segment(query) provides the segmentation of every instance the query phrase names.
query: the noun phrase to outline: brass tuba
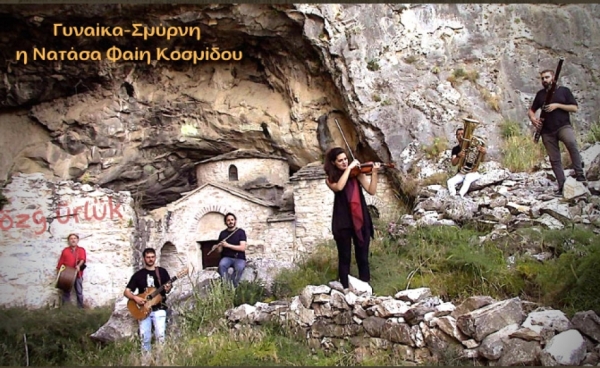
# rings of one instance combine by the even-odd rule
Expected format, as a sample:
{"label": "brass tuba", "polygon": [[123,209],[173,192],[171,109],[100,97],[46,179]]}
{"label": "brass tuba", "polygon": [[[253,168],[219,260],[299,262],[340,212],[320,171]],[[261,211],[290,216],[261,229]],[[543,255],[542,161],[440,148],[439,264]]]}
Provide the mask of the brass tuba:
{"label": "brass tuba", "polygon": [[469,118],[463,118],[464,128],[463,139],[461,143],[461,152],[465,152],[465,154],[460,160],[458,165],[460,174],[466,174],[477,171],[480,163],[483,161],[485,154],[479,151],[479,147],[485,147],[486,142],[482,137],[474,135],[473,133],[475,129],[480,122]]}

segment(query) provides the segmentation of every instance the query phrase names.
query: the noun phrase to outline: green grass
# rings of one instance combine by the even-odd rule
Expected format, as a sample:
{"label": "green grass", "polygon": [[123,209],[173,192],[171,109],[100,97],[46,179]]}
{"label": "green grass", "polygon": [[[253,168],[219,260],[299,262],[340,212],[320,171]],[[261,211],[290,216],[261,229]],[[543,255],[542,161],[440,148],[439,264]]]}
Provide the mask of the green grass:
{"label": "green grass", "polygon": [[[87,351],[92,352],[99,347],[87,337],[102,325],[98,321],[107,320],[111,313],[107,308],[88,310],[83,310],[69,306],[60,309],[46,308],[33,311],[22,308],[4,308],[1,312],[2,316],[0,324],[0,364],[4,366],[8,365],[15,366],[36,365],[63,365],[78,351]],[[27,341],[27,350],[24,342]]]}
{"label": "green grass", "polygon": [[505,120],[499,125],[500,127],[501,138],[506,139],[513,137],[523,135],[521,126],[518,122],[511,120]]}
{"label": "green grass", "polygon": [[379,64],[377,59],[372,59],[368,61],[367,65],[367,69],[371,71],[378,71],[380,68]]}
{"label": "green grass", "polygon": [[[453,87],[456,87],[461,84],[463,80],[467,80],[474,83],[479,79],[479,73],[475,70],[467,71],[462,68],[455,68],[450,76],[446,80],[450,82]],[[435,71],[434,74],[438,74]]]}
{"label": "green grass", "polygon": [[[533,135],[528,134],[528,130],[524,131],[519,123],[511,120],[505,120],[499,125],[500,129],[500,133],[503,140],[502,147],[503,157],[502,161],[505,167],[514,172],[530,172],[536,168],[538,164],[544,160],[546,156],[545,148],[541,142],[536,144],[533,140]],[[570,168],[572,164],[569,154],[564,145],[560,145],[561,157],[563,168]],[[588,134],[587,141],[593,143],[595,140],[600,139],[600,122],[590,128],[592,129]],[[577,142],[580,147],[581,142]]]}
{"label": "green grass", "polygon": [[[390,237],[386,233],[387,223],[376,221],[377,236],[371,245],[370,260],[372,276],[371,283],[377,295],[391,295],[406,288],[429,287],[432,293],[456,304],[471,295],[488,295],[498,300],[519,296],[524,299],[562,310],[571,315],[577,311],[590,310],[600,311],[600,274],[595,270],[600,261],[600,236],[588,230],[577,227],[538,232],[530,229],[520,229],[494,242],[481,243],[479,238],[489,232],[472,223],[461,227],[432,227],[411,229],[406,235]],[[296,270],[286,270],[276,276],[271,295],[259,283],[243,283],[235,290],[217,281],[212,284],[208,293],[198,293],[173,308],[181,313],[177,325],[168,327],[169,337],[160,354],[155,354],[155,365],[233,366],[240,365],[272,366],[403,365],[402,357],[393,352],[356,354],[349,345],[336,352],[314,351],[297,328],[272,322],[261,326],[242,326],[233,330],[223,318],[226,310],[245,302],[250,304],[295,296],[307,285],[325,284],[337,278],[337,252],[332,241],[319,246],[313,255],[300,262]],[[87,310],[66,307],[59,309],[48,308],[32,311],[21,308],[4,308],[0,321],[0,364],[6,365],[42,365],[49,366],[140,365],[139,340],[132,339],[106,344],[95,343],[88,336],[108,320],[111,310],[106,308]],[[543,263],[522,252],[524,247],[552,253],[556,257]],[[444,361],[465,364],[449,353]],[[351,274],[358,274],[353,260]],[[514,263],[506,262],[509,255],[514,256]]]}
{"label": "green grass", "polygon": [[544,147],[541,143],[535,143],[532,135],[526,134],[517,122],[507,120],[500,124],[500,130],[503,141],[501,146],[502,154],[502,164],[512,172],[530,172],[534,170],[538,164],[542,162],[546,155]]}
{"label": "green grass", "polygon": [[303,290],[306,285],[317,285],[326,284],[330,281],[337,279],[337,251],[334,241],[329,241],[328,243],[319,245],[312,256],[306,258],[298,264],[298,270],[283,270],[276,276],[272,288],[273,298],[280,299],[291,297],[297,295]]}
{"label": "green grass", "polygon": [[[519,231],[520,243],[513,237],[503,238],[497,241],[480,244],[479,237],[487,235],[488,231],[475,225],[467,225],[460,229],[452,227],[432,227],[416,229],[401,237],[393,238],[385,236],[371,243],[370,263],[372,267],[371,283],[377,295],[392,295],[407,288],[430,287],[433,294],[457,302],[473,295],[489,295],[500,300],[517,296],[557,308],[563,308],[568,313],[575,313],[579,306],[600,311],[600,274],[597,278],[592,265],[600,262],[600,236],[581,228],[546,231],[541,234],[525,229]],[[306,284],[321,285],[336,278],[337,254],[333,244],[318,247],[314,257],[302,263],[298,271],[286,271],[278,276],[279,297],[290,297],[298,294]],[[538,242],[539,251],[549,251],[557,257],[543,263],[519,253],[523,246]],[[510,265],[507,261],[509,255],[515,255],[515,263]],[[351,274],[356,275],[358,270],[353,260]]]}
{"label": "green grass", "polygon": [[600,120],[599,120],[592,124],[588,133],[586,141],[589,143],[593,143],[600,142]]}
{"label": "green grass", "polygon": [[428,159],[434,160],[438,159],[441,155],[447,148],[449,143],[447,139],[442,137],[435,137],[431,144],[422,146],[423,151]]}
{"label": "green grass", "polygon": [[[207,295],[195,294],[188,301],[174,307],[179,310],[187,310],[181,317],[176,331],[174,326],[169,327],[167,340],[160,353],[153,354],[154,365],[219,366],[265,366],[288,365],[311,366],[331,366],[344,359],[342,352],[329,354],[321,351],[312,352],[305,340],[288,327],[269,323],[263,326],[243,326],[239,329],[231,329],[223,318],[226,310],[233,307],[245,295],[256,296],[262,285],[240,285],[239,292],[216,281]],[[5,308],[0,323],[0,364],[14,366],[36,365],[53,366],[137,366],[141,365],[140,344],[137,338],[102,344],[93,341],[88,337],[109,319],[111,311],[107,308],[87,310],[66,307],[58,309],[44,309],[32,311],[21,308]],[[24,334],[27,340],[27,355],[25,350]],[[155,353],[158,347],[153,344]]]}

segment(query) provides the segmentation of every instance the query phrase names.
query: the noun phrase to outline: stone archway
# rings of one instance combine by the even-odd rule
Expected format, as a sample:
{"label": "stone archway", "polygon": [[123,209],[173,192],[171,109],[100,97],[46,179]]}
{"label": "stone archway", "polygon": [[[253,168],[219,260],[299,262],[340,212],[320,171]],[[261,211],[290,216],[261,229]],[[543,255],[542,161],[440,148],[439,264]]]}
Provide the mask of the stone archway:
{"label": "stone archway", "polygon": [[172,277],[185,267],[187,263],[187,256],[183,253],[179,253],[175,245],[170,242],[166,242],[161,249],[160,254],[160,261],[159,265],[167,270]]}
{"label": "stone archway", "polygon": [[238,170],[236,166],[232,164],[232,165],[229,166],[228,173],[229,181],[238,181]]}
{"label": "stone archway", "polygon": [[373,220],[381,218],[380,217],[380,212],[378,208],[376,206],[372,205],[367,205],[367,208],[371,217]]}
{"label": "stone archway", "polygon": [[196,229],[195,230],[197,235],[196,239],[201,241],[217,239],[220,232],[226,227],[224,224],[224,214],[217,212],[207,212],[198,220]]}
{"label": "stone archway", "polygon": [[224,221],[224,215],[219,212],[207,212],[199,219],[196,232],[198,234],[197,243],[199,246],[202,259],[201,260],[202,268],[204,269],[208,267],[217,267],[221,256],[218,252],[212,252],[209,256],[209,253],[213,245],[217,243],[219,233],[225,228]]}
{"label": "stone archway", "polygon": [[372,219],[375,220],[380,218],[383,217],[385,208],[383,201],[376,196],[366,195],[365,198],[368,210],[370,214]]}

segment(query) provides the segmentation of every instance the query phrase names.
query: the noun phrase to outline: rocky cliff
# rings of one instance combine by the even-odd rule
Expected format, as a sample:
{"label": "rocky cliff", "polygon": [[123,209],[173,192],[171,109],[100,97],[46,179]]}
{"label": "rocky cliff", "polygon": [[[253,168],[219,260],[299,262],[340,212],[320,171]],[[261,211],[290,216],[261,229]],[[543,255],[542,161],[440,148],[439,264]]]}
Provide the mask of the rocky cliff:
{"label": "rocky cliff", "polygon": [[[539,86],[538,71],[547,68],[554,69],[559,57],[566,57],[560,81],[572,89],[582,108],[572,117],[579,133],[584,132],[598,116],[599,50],[598,4],[576,5],[412,4],[186,5],[5,5],[0,7],[0,76],[0,141],[4,152],[0,160],[0,181],[17,172],[39,172],[65,180],[75,180],[130,192],[150,209],[170,202],[195,186],[194,162],[236,149],[255,149],[287,157],[292,171],[321,158],[322,153],[331,143],[344,144],[333,120],[337,118],[359,158],[399,162],[401,153],[412,141],[428,142],[439,135],[450,140],[462,116],[470,114],[487,124],[480,130],[490,141],[490,155],[497,153],[498,123],[507,118],[527,123],[525,112]],[[174,51],[212,51],[216,48],[243,54],[242,60],[165,60]],[[133,53],[148,51],[152,59],[127,60],[109,56],[115,48]],[[146,37],[102,33],[105,27],[156,32]],[[99,51],[95,60],[70,60],[66,52]],[[179,27],[178,35],[166,37],[167,27]],[[199,36],[181,32],[198,29]]]}

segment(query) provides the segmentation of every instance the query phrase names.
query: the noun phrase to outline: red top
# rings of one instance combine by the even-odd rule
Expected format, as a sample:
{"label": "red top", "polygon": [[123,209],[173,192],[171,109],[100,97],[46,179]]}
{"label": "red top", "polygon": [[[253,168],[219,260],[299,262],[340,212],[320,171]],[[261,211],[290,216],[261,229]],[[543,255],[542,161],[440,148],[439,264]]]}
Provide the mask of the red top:
{"label": "red top", "polygon": [[[75,268],[78,261],[82,259],[86,263],[86,253],[84,248],[77,245],[75,251],[69,246],[64,248],[62,252],[57,265],[57,270],[63,265]],[[80,279],[83,275],[83,271],[79,271],[78,276]]]}
{"label": "red top", "polygon": [[357,180],[348,180],[346,186],[344,187],[349,203],[352,221],[355,233],[361,244],[365,241],[364,237],[362,233],[362,229],[364,222],[362,207],[360,196],[361,187],[359,182],[357,178]]}

